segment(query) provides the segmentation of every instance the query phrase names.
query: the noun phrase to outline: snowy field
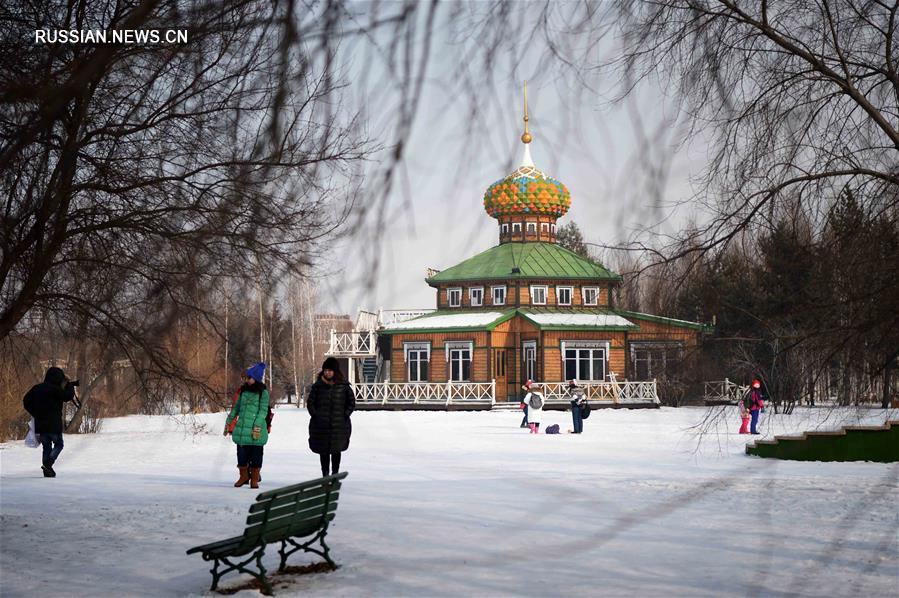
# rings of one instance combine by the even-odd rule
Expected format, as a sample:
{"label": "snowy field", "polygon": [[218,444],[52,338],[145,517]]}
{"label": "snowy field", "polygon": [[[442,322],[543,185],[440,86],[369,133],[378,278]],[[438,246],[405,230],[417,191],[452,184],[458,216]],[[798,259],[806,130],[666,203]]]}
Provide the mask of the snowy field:
{"label": "snowy field", "polygon": [[[735,412],[730,412],[729,430],[717,426],[699,439],[689,430],[708,410],[663,408],[659,410],[594,410],[582,435],[531,435],[518,427],[519,413],[358,412],[353,416],[354,434],[342,468],[349,472],[328,540],[339,570],[277,579],[276,595],[346,596],[896,596],[899,585],[899,464],[788,462],[747,457]],[[256,491],[230,486],[236,477],[234,444],[221,435],[224,413],[187,419],[137,416],[107,420],[99,434],[66,437],[55,480],[40,477],[40,449],[28,449],[20,442],[0,445],[0,596],[178,596],[207,594],[210,565],[186,548],[239,534]],[[319,476],[318,458],[307,450],[306,410],[279,408],[263,465],[263,491]],[[799,410],[792,416],[762,415],[765,435],[809,429],[834,429],[844,421],[882,422],[888,415],[881,410],[836,414],[828,410]],[[545,422],[570,427],[569,413],[549,412]],[[224,588],[237,586],[249,577],[230,574],[221,580]],[[313,563],[313,555],[296,554],[289,565]],[[277,567],[276,549],[269,548],[269,566]],[[246,589],[239,596],[259,595]]]}

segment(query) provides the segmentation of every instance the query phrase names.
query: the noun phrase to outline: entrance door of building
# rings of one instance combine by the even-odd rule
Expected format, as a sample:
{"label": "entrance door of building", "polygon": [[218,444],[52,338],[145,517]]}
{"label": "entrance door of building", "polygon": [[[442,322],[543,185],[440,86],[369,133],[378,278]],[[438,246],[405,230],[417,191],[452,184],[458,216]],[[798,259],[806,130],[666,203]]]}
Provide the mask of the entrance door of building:
{"label": "entrance door of building", "polygon": [[508,387],[506,371],[507,359],[507,353],[505,349],[495,349],[494,354],[494,372],[496,401],[504,401],[508,399]]}

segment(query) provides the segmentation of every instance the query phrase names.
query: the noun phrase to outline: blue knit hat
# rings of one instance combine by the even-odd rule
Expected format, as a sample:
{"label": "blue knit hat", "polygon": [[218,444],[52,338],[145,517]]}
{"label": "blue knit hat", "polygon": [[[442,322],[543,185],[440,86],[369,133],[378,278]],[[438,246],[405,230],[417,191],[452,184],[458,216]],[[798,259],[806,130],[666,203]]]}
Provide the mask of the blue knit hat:
{"label": "blue knit hat", "polygon": [[264,362],[260,362],[255,365],[251,367],[246,370],[246,375],[250,377],[257,382],[262,382],[264,377],[266,366]]}

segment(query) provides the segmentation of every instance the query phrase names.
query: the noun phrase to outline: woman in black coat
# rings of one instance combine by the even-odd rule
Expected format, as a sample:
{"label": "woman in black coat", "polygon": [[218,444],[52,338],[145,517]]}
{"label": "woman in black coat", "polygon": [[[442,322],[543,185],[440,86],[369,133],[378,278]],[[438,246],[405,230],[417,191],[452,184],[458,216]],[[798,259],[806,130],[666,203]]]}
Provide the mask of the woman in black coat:
{"label": "woman in black coat", "polygon": [[307,402],[307,409],[310,416],[309,429],[309,445],[311,450],[319,455],[323,478],[329,474],[329,459],[331,475],[338,473],[341,459],[341,452],[348,448],[352,430],[350,416],[355,408],[355,398],[351,386],[345,381],[336,358],[328,357],[323,364],[322,369],[311,389]]}

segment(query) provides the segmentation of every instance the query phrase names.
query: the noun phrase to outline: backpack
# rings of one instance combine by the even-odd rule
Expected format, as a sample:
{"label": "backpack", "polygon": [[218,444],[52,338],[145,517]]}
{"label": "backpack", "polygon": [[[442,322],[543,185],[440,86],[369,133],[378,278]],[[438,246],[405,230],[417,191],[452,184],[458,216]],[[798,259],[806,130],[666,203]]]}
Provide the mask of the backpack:
{"label": "backpack", "polygon": [[584,400],[580,406],[581,415],[582,419],[587,419],[591,413],[591,409],[590,405],[588,401]]}
{"label": "backpack", "polygon": [[545,434],[559,434],[560,432],[560,428],[558,424],[555,424],[548,426],[545,431]]}
{"label": "backpack", "polygon": [[541,395],[535,393],[531,393],[531,398],[530,396],[529,403],[530,407],[537,409],[541,409],[543,405],[543,399]]}

